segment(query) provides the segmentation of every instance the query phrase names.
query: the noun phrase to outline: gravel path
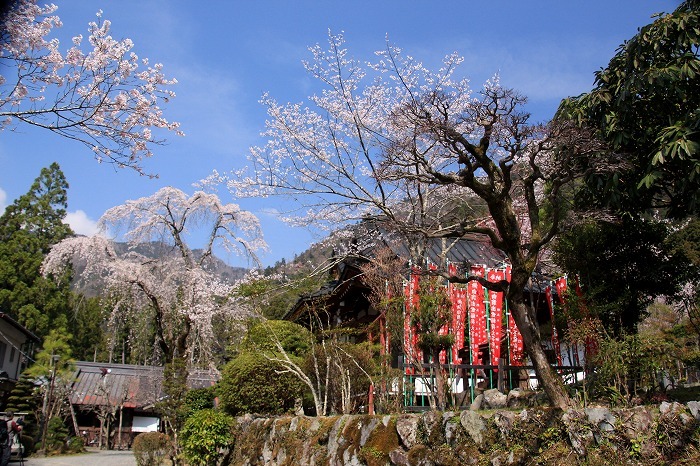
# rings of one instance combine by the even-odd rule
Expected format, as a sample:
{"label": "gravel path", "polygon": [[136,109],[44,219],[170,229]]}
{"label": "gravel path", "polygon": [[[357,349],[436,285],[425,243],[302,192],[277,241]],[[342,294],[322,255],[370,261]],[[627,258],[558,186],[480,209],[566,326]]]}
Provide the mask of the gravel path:
{"label": "gravel path", "polygon": [[[136,466],[135,457],[131,451],[111,451],[89,450],[88,453],[76,455],[52,457],[40,458],[25,458],[24,463],[27,466]],[[19,466],[21,462],[15,461],[10,463],[10,466]]]}

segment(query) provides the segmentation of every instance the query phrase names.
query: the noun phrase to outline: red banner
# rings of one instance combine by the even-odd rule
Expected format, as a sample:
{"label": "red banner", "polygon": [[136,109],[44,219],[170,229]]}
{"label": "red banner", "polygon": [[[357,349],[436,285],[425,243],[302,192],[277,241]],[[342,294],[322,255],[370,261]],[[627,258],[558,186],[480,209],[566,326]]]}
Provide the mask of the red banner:
{"label": "red banner", "polygon": [[509,359],[510,365],[516,366],[523,365],[523,354],[524,350],[522,336],[512,316],[509,314],[508,322],[509,340]]}
{"label": "red banner", "polygon": [[[489,339],[491,364],[497,366],[500,358],[501,351],[502,327],[503,305],[503,292],[488,291],[489,299],[490,337]],[[487,275],[489,282],[498,282],[504,279],[504,270],[490,270]]]}
{"label": "red banner", "polygon": [[[472,359],[472,364],[482,364],[479,355],[479,346],[487,342],[485,312],[484,295],[483,286],[476,281],[470,281],[467,288],[468,296],[469,334]],[[475,276],[484,277],[485,271],[483,266],[472,266],[470,274]]]}
{"label": "red banner", "polygon": [[562,276],[554,281],[555,288],[556,288],[559,301],[563,304],[565,303],[565,297],[567,289],[567,276]]}
{"label": "red banner", "polygon": [[[509,361],[510,365],[518,366],[519,365],[523,365],[524,351],[522,336],[510,312],[508,312]],[[509,282],[511,281],[511,267],[509,264],[504,271],[504,278]],[[505,304],[507,308],[507,302]]]}
{"label": "red banner", "polygon": [[451,293],[450,295],[452,303],[452,330],[454,337],[454,343],[452,347],[452,359],[454,364],[461,364],[462,362],[459,356],[459,351],[462,347],[464,341],[467,301],[467,289],[452,287]]}

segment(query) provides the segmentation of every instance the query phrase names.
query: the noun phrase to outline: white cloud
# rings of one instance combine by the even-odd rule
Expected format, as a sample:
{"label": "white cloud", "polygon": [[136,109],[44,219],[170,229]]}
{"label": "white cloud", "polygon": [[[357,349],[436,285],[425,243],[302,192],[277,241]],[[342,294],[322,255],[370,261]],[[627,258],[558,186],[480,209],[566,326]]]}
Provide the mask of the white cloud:
{"label": "white cloud", "polygon": [[89,236],[96,234],[98,230],[95,220],[90,219],[86,213],[81,210],[76,210],[78,211],[68,213],[64,219],[65,223],[69,224],[73,231],[77,234]]}
{"label": "white cloud", "polygon": [[0,214],[5,211],[6,205],[7,195],[5,191],[1,188],[0,189]]}

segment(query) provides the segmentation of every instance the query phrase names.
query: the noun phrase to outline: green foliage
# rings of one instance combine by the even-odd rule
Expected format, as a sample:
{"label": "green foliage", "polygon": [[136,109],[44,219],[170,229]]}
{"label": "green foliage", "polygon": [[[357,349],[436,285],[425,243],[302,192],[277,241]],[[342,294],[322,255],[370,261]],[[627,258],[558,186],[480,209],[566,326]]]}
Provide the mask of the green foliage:
{"label": "green foliage", "polygon": [[107,320],[109,315],[109,309],[103,303],[99,297],[87,297],[80,295],[72,294],[69,303],[72,310],[67,316],[66,327],[69,332],[73,335],[71,342],[74,356],[79,360],[93,360],[96,349],[99,355],[106,353],[106,341],[103,326]]}
{"label": "green foliage", "polygon": [[267,320],[255,324],[250,327],[241,345],[242,351],[260,351],[268,353],[274,353],[279,352],[275,342],[279,342],[284,350],[291,356],[302,358],[311,349],[311,341],[312,335],[307,329],[295,323],[289,321],[275,320]]}
{"label": "green foliage", "polygon": [[615,151],[626,156],[629,163],[626,172],[605,176],[591,175],[588,180],[588,194],[582,202],[611,205],[624,211],[637,211],[653,205],[667,208],[671,216],[681,217],[700,211],[700,80],[700,4],[695,0],[688,0],[681,3],[673,13],[660,15],[653,23],[641,28],[637,34],[621,46],[606,68],[596,72],[595,87],[591,92],[563,101],[557,115],[561,118],[568,118],[593,126]]}
{"label": "green foliage", "polygon": [[451,314],[452,304],[447,294],[446,288],[442,285],[437,277],[423,277],[420,282],[419,293],[419,305],[417,310],[411,314],[412,324],[416,326],[419,335],[418,344],[421,349],[434,353],[450,347],[453,342],[453,335],[441,335],[440,330],[451,321]]}
{"label": "green foliage", "polygon": [[275,268],[280,270],[286,278],[283,280],[265,277],[241,285],[238,290],[238,295],[247,299],[248,303],[261,315],[268,319],[282,319],[287,312],[298,299],[300,295],[316,291],[321,284],[319,277],[308,273],[302,268],[285,272],[289,268],[285,263],[281,263]]}
{"label": "green foliage", "polygon": [[281,367],[258,352],[244,352],[226,365],[222,373],[222,377],[217,386],[217,394],[220,400],[222,409],[233,416],[244,413],[275,414],[281,414],[292,409],[296,400],[302,397],[304,387],[297,377],[288,373],[280,373]]}
{"label": "green foliage", "polygon": [[47,422],[46,432],[45,449],[47,454],[53,454],[64,453],[67,448],[67,442],[69,439],[69,433],[68,429],[64,423],[62,418],[58,417],[53,417]]}
{"label": "green foliage", "polygon": [[26,375],[36,378],[43,377],[49,377],[54,370],[57,378],[67,380],[72,376],[74,359],[72,357],[72,350],[69,343],[72,336],[61,328],[51,330],[48,336],[44,339],[44,343],[42,348],[35,357],[35,363],[25,371]]}
{"label": "green foliage", "polygon": [[202,410],[214,408],[216,394],[215,387],[211,387],[192,389],[185,394],[184,405],[182,411],[182,418],[186,419],[196,412]]}
{"label": "green foliage", "polygon": [[232,417],[220,411],[212,409],[199,410],[191,416],[184,425],[182,432],[182,441],[183,455],[190,466],[205,466],[216,464],[223,450],[231,447],[234,441],[232,430],[235,422]]}
{"label": "green foliage", "polygon": [[74,436],[69,438],[66,444],[66,453],[81,453],[85,451],[85,447],[84,440],[80,437]]}
{"label": "green foliage", "polygon": [[11,410],[16,413],[27,413],[24,417],[23,434],[28,437],[32,437],[38,434],[38,425],[37,420],[41,407],[41,395],[34,384],[34,378],[25,373],[23,373],[11,391],[6,404],[5,411]]}
{"label": "green foliage", "polygon": [[44,168],[27,193],[15,200],[0,217],[0,311],[5,312],[14,317],[22,324],[41,337],[47,335],[50,329],[65,326],[66,317],[70,312],[69,300],[71,296],[69,288],[70,276],[58,277],[54,280],[44,279],[39,271],[45,255],[55,243],[73,234],[70,228],[62,222],[66,212],[68,184],[58,165],[54,163],[48,168]]}
{"label": "green foliage", "polygon": [[[180,429],[184,421],[180,415],[183,411],[187,389],[187,370],[186,361],[182,358],[174,358],[171,362],[167,363],[164,368],[163,383],[163,390],[165,397],[162,402],[157,403],[156,408],[162,415],[168,427],[168,431],[177,433]],[[176,450],[178,445],[174,445]]]}
{"label": "green foliage", "polygon": [[668,367],[673,349],[667,342],[657,336],[645,335],[624,335],[620,338],[604,338],[599,341],[598,350],[593,359],[595,370],[592,387],[593,394],[607,399],[614,404],[623,404],[630,401],[634,397],[648,396],[660,390],[657,380],[658,371]]}
{"label": "green foliage", "polygon": [[170,455],[172,451],[172,447],[169,435],[158,432],[148,432],[139,434],[134,440],[132,448],[138,466],[160,466],[164,458]]}
{"label": "green foliage", "polygon": [[[555,247],[555,261],[572,276],[578,276],[583,290],[586,294],[585,303],[588,312],[600,318],[607,330],[616,335],[623,331],[634,332],[638,323],[644,316],[645,309],[657,296],[672,296],[678,293],[683,285],[697,270],[681,254],[675,253],[671,245],[665,243],[670,231],[669,223],[625,217],[618,223],[592,221],[574,226],[561,235]],[[569,306],[568,312],[578,312],[579,306]]]}
{"label": "green foliage", "polygon": [[682,256],[690,263],[700,269],[700,219],[695,218],[691,220],[681,228],[669,235],[666,242],[670,248],[672,253]]}
{"label": "green foliage", "polygon": [[[304,363],[305,371],[317,386],[322,386],[328,401],[328,412],[343,413],[358,412],[360,405],[366,404],[370,381],[367,374],[371,374],[377,371],[377,362],[374,358],[377,351],[376,347],[367,342],[360,344],[341,342],[338,333],[332,330],[324,333],[325,344],[315,346],[316,355],[308,354]],[[343,406],[343,402],[350,402],[350,406]],[[326,364],[330,362],[330,367]]]}

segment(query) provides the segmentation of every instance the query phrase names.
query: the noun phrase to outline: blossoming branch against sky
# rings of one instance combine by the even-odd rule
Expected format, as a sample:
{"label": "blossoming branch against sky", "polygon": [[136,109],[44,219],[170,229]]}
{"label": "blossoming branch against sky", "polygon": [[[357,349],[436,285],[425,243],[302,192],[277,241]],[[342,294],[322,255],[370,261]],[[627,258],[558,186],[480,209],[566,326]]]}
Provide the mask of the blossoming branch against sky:
{"label": "blossoming branch against sky", "polygon": [[[530,99],[527,107],[536,122],[550,120],[561,98],[590,90],[595,70],[605,67],[619,45],[635,33],[637,28],[650,22],[652,14],[675,9],[679,1],[634,0],[574,2],[546,1],[439,2],[390,0],[333,2],[272,0],[257,2],[228,1],[194,2],[183,0],[104,0],[87,2],[56,0],[63,27],[55,31],[64,52],[73,45],[73,36],[89,36],[88,25],[101,8],[103,18],[111,21],[111,33],[115,40],[132,39],[134,53],[163,65],[163,74],[178,81],[170,88],[177,96],[162,107],[166,119],[179,122],[185,138],[166,133],[167,144],[153,148],[153,157],[142,160],[145,173],[158,173],[158,180],[97,163],[87,147],[42,129],[22,125],[0,132],[0,209],[27,191],[42,168],[57,160],[70,183],[68,220],[77,232],[90,234],[96,220],[108,209],[129,200],[153,194],[163,186],[173,186],[193,194],[192,184],[216,171],[228,171],[245,166],[249,146],[261,144],[267,109],[258,103],[265,92],[280,102],[301,102],[316,91],[301,62],[310,58],[308,46],[327,43],[328,32],[344,34],[350,54],[362,59],[372,59],[374,51],[385,48],[387,39],[431,68],[437,68],[445,55],[455,52],[465,58],[461,69],[475,89],[497,72],[503,85],[517,89]],[[271,252],[261,258],[266,265],[303,251],[315,238],[307,230],[289,228],[275,219],[272,213],[290,208],[277,199],[239,200],[226,198],[229,193],[219,192],[223,202],[236,202],[259,217]],[[251,266],[244,258],[223,257],[234,265]],[[0,63],[2,76],[12,72],[5,63]]]}

